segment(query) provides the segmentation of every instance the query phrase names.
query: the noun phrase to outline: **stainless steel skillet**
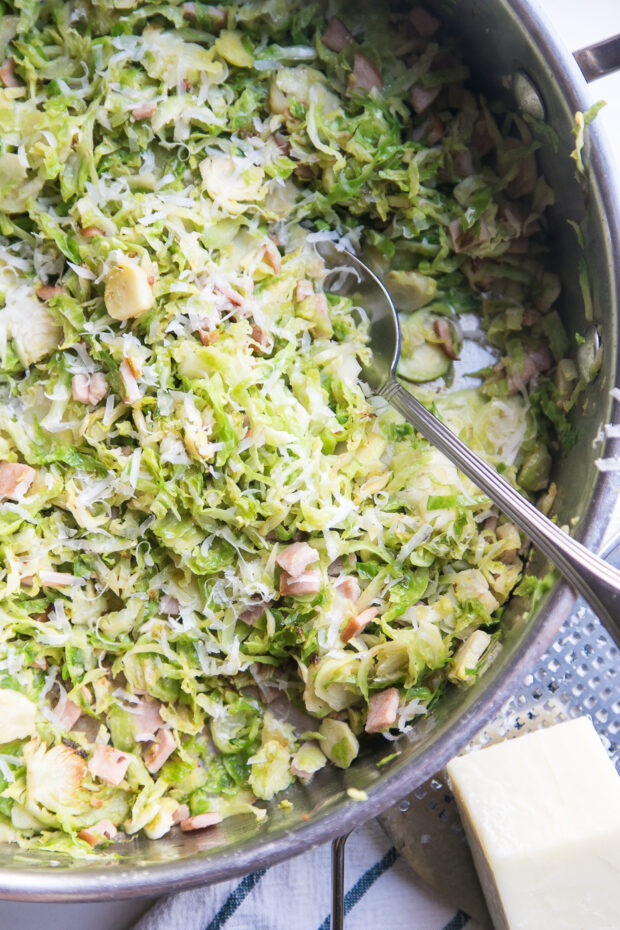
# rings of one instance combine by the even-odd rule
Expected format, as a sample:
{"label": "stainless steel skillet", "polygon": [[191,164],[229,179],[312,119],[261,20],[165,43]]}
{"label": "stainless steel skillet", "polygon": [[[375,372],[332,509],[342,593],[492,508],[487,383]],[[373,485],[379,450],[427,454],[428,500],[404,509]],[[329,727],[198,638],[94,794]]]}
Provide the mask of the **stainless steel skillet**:
{"label": "stainless steel skillet", "polygon": [[[293,809],[289,814],[274,808],[266,825],[258,826],[251,819],[235,818],[207,836],[174,836],[158,841],[141,840],[122,850],[123,857],[110,865],[59,862],[24,854],[14,846],[0,846],[0,896],[32,900],[85,900],[159,894],[231,877],[290,857],[348,831],[393,804],[441,767],[491,716],[553,638],[574,600],[565,583],[558,582],[532,613],[528,604],[515,601],[507,613],[503,650],[493,667],[467,691],[448,695],[433,717],[417,728],[415,741],[403,738],[397,746],[399,755],[379,768],[376,764],[395,748],[378,739],[349,771],[324,771],[309,787],[290,790]],[[597,327],[603,344],[603,367],[589,394],[580,423],[580,445],[557,469],[559,520],[574,523],[574,535],[595,552],[604,534],[615,495],[613,473],[598,473],[593,460],[619,450],[620,443],[610,440],[604,449],[592,447],[600,425],[620,416],[609,393],[619,375],[620,239],[620,192],[611,159],[596,123],[591,127],[585,197],[573,177],[574,164],[568,156],[574,142],[571,132],[575,110],[586,110],[592,101],[584,79],[572,56],[560,44],[537,7],[524,0],[439,0],[431,6],[449,29],[457,33],[472,68],[488,95],[512,94],[521,108],[534,108],[559,133],[560,149],[541,153],[541,168],[555,192],[557,205],[552,217],[556,265],[564,280],[564,319],[570,330],[595,334]],[[594,319],[586,321],[578,281],[578,246],[566,219],[587,220],[587,256],[593,287]],[[353,786],[367,791],[368,802],[353,802],[345,791]],[[537,559],[530,571],[543,574],[547,569],[544,559]]]}

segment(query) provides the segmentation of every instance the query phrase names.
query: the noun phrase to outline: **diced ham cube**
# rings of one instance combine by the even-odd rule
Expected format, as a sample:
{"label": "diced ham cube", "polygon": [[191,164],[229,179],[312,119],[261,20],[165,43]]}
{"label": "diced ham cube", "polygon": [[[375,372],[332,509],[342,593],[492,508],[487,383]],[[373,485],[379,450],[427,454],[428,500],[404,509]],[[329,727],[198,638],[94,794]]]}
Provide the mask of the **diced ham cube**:
{"label": "diced ham cube", "polygon": [[215,812],[207,812],[187,818],[180,822],[182,832],[189,832],[204,829],[216,825],[222,821],[222,816]]}
{"label": "diced ham cube", "polygon": [[339,52],[343,50],[354,43],[353,35],[339,18],[334,16],[331,19],[327,28],[321,37],[323,42],[331,51]]}
{"label": "diced ham cube", "polygon": [[155,113],[158,105],[153,101],[149,101],[141,104],[132,110],[132,116],[134,120],[139,121],[151,118]]}
{"label": "diced ham cube", "polygon": [[105,232],[101,228],[94,226],[88,226],[81,229],[80,232],[81,236],[85,238],[93,238],[99,236],[104,236]]}
{"label": "diced ham cube", "polygon": [[200,339],[203,346],[209,346],[214,345],[218,338],[218,334],[216,330],[206,331],[208,330],[200,330],[199,333]]}
{"label": "diced ham cube", "polygon": [[160,611],[166,615],[171,615],[175,616],[179,614],[180,606],[178,601],[175,597],[168,595],[163,595],[159,602]]}
{"label": "diced ham cube", "polygon": [[128,768],[130,760],[128,755],[118,750],[113,747],[101,744],[97,744],[92,757],[88,765],[89,770],[92,775],[110,785],[118,785],[124,778]]}
{"label": "diced ham cube", "polygon": [[420,126],[416,127],[412,133],[412,137],[414,141],[424,141],[431,147],[441,140],[444,134],[444,128],[442,123],[438,116],[434,114],[428,118]]}
{"label": "diced ham cube", "polygon": [[263,616],[269,604],[268,602],[261,602],[261,603],[249,606],[240,613],[238,619],[247,624],[252,625]]}
{"label": "diced ham cube", "polygon": [[295,578],[290,576],[285,573],[281,576],[279,589],[281,595],[304,596],[302,595],[318,593],[321,589],[321,583],[322,579],[320,570],[310,570]]}
{"label": "diced ham cube", "polygon": [[238,292],[233,289],[228,283],[221,281],[215,283],[214,288],[223,296],[234,306],[241,307],[245,301],[244,297]]}
{"label": "diced ham cube", "polygon": [[80,839],[84,840],[90,845],[94,847],[108,839],[113,839],[117,834],[117,828],[108,818],[100,821],[92,827],[81,830],[78,835]]}
{"label": "diced ham cube", "polygon": [[29,489],[33,482],[36,476],[36,470],[27,464],[16,463],[0,462],[0,498],[8,498],[14,501],[20,501]]}
{"label": "diced ham cube", "polygon": [[270,240],[264,245],[263,256],[264,260],[273,270],[276,275],[281,271],[281,255],[276,245]]}
{"label": "diced ham cube", "polygon": [[61,712],[59,702],[54,709],[54,721],[58,728],[66,732],[70,731],[77,722],[82,714],[82,708],[69,699],[65,700]]}
{"label": "diced ham cube", "polygon": [[341,634],[341,640],[346,643],[352,638],[362,632],[366,625],[372,621],[377,616],[378,612],[377,607],[370,607],[365,609],[349,620]]}
{"label": "diced ham cube", "polygon": [[302,575],[308,566],[319,560],[319,552],[305,542],[297,542],[287,547],[280,552],[276,558],[277,563],[292,579]]}
{"label": "diced ham cube", "polygon": [[351,601],[356,602],[360,595],[361,591],[357,579],[352,576],[344,576],[336,582],[335,586],[339,592],[346,598]]}
{"label": "diced ham cube", "polygon": [[172,823],[177,824],[184,820],[188,819],[190,815],[190,810],[187,804],[179,804],[172,816]]}
{"label": "diced ham cube", "polygon": [[163,723],[160,713],[160,703],[151,697],[145,697],[141,699],[140,703],[130,708],[130,712],[134,719],[134,726],[136,733],[136,739],[140,741],[145,740],[153,740],[157,732]]}
{"label": "diced ham cube", "polygon": [[376,733],[387,729],[395,723],[399,705],[399,691],[395,688],[390,688],[385,690],[371,695],[369,699],[369,707],[365,730],[368,733]]}
{"label": "diced ham cube", "polygon": [[472,154],[469,149],[460,149],[453,154],[452,162],[455,175],[462,178],[471,176],[474,172],[474,166]]}
{"label": "diced ham cube", "polygon": [[89,386],[89,376],[80,372],[72,377],[72,398],[76,401],[85,404],[89,404],[89,394],[88,390]]}
{"label": "diced ham cube", "polygon": [[409,19],[419,36],[423,38],[427,38],[434,34],[438,28],[440,24],[438,20],[430,14],[421,6],[416,6],[411,11],[409,15]]}
{"label": "diced ham cube", "polygon": [[[203,7],[203,16],[205,12],[210,20],[209,25],[210,32],[218,33],[226,23],[226,10],[221,7],[212,5]],[[183,13],[185,18],[191,20],[196,19],[196,3],[190,1],[182,4]]]}
{"label": "diced ham cube", "polygon": [[0,67],[0,80],[5,88],[12,88],[21,86],[19,79],[15,76],[15,61],[11,58],[7,58]]}
{"label": "diced ham cube", "polygon": [[314,288],[311,280],[303,279],[297,282],[295,292],[295,301],[300,302],[306,298],[312,296],[314,293]]}
{"label": "diced ham cube", "polygon": [[260,355],[268,353],[273,347],[273,342],[263,329],[256,324],[253,324],[251,331],[251,339],[254,346],[254,351]]}
{"label": "diced ham cube", "polygon": [[530,352],[525,352],[523,356],[523,365],[521,371],[513,370],[508,376],[508,390],[511,395],[524,389],[530,379],[542,372],[546,371],[553,365],[553,359],[548,347],[543,347]]}
{"label": "diced ham cube", "polygon": [[105,377],[102,372],[95,372],[90,376],[89,389],[89,402],[94,405],[100,402],[106,395],[108,391],[108,385]]}
{"label": "diced ham cube", "polygon": [[454,219],[448,226],[452,240],[454,251],[458,253],[464,252],[469,250],[477,245],[485,243],[489,240],[489,232],[485,221],[481,218],[479,233],[472,228],[465,231],[462,230],[460,219]]}
{"label": "diced ham cube", "polygon": [[60,295],[63,291],[62,285],[41,285],[35,292],[37,296],[40,300],[46,301]]}
{"label": "diced ham cube", "polygon": [[74,375],[72,379],[72,395],[73,399],[84,404],[88,404],[95,405],[106,396],[108,389],[107,382],[104,375],[100,372],[96,372],[90,375],[81,373]]}
{"label": "diced ham cube", "polygon": [[430,88],[414,87],[411,88],[410,95],[411,104],[415,112],[419,115],[423,114],[431,105],[438,96],[441,90],[440,86]]}
{"label": "diced ham cube", "polygon": [[361,90],[369,92],[374,89],[381,92],[383,85],[383,80],[380,72],[376,66],[364,55],[357,53],[354,56],[352,88],[357,91]]}
{"label": "diced ham cube", "polygon": [[160,728],[155,735],[155,740],[149,746],[144,755],[145,764],[149,772],[153,774],[160,770],[164,764],[177,747],[173,736],[170,730],[164,728]]}

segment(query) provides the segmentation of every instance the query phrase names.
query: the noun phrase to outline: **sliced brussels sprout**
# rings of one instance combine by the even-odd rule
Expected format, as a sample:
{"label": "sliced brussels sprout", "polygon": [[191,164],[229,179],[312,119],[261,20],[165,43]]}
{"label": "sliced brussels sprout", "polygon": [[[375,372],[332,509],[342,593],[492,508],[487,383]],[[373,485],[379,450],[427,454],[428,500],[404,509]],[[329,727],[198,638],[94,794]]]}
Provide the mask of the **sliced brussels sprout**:
{"label": "sliced brussels sprout", "polygon": [[290,751],[276,740],[268,740],[249,761],[250,767],[250,786],[257,797],[264,800],[270,800],[275,794],[286,789],[293,782],[293,776],[290,770]]}
{"label": "sliced brussels sprout", "polygon": [[421,382],[433,380],[447,373],[453,359],[457,357],[460,346],[460,336],[453,321],[447,316],[433,313],[428,307],[409,315],[399,314],[402,341],[401,356],[398,367],[398,374],[407,380]]}
{"label": "sliced brussels sprout", "polygon": [[323,738],[321,742],[321,748],[325,755],[339,768],[348,768],[359,752],[359,742],[346,722],[327,717],[323,720],[319,729],[319,733]]}
{"label": "sliced brussels sprout", "polygon": [[437,291],[437,286],[434,279],[416,271],[391,270],[385,275],[383,282],[390,295],[397,310],[405,312],[415,311],[425,306],[433,300]]}

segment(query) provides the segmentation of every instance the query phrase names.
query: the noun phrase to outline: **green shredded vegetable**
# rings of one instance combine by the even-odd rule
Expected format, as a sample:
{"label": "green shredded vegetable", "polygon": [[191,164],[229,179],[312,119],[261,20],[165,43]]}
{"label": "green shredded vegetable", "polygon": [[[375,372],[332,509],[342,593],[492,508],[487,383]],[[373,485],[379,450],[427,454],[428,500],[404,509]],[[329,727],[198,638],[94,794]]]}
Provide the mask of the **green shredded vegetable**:
{"label": "green shredded vegetable", "polygon": [[[326,20],[320,4],[266,0],[218,6],[190,2],[13,0],[4,4],[0,30],[0,401],[0,840],[78,857],[141,833],[156,840],[182,821],[184,830],[203,829],[230,815],[266,817],[265,802],[327,764],[350,766],[365,732],[395,735],[411,730],[448,688],[469,681],[485,663],[506,602],[523,577],[523,540],[483,494],[382,402],[371,397],[359,375],[371,352],[367,323],[348,298],[327,292],[317,242],[329,238],[359,252],[395,289],[403,318],[421,306],[406,359],[417,395],[526,494],[547,489],[552,455],[576,441],[566,416],[582,385],[567,358],[568,340],[554,307],[560,282],[546,267],[545,213],[553,194],[537,170],[535,127],[469,89],[458,48],[438,42],[428,14],[366,2],[339,6],[339,19]],[[495,360],[467,387],[449,391],[464,332],[476,317]],[[434,363],[412,373],[416,356]]]}

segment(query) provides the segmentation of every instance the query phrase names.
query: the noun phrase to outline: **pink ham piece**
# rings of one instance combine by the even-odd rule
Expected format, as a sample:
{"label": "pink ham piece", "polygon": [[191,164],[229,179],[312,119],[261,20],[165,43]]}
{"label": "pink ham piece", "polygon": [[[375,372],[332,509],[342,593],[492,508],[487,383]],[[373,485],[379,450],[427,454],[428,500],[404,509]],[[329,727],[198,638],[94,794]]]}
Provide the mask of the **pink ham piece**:
{"label": "pink ham piece", "polygon": [[190,810],[187,804],[179,804],[172,816],[172,823],[177,824],[184,820],[188,819],[190,815]]}
{"label": "pink ham piece", "polygon": [[380,732],[389,728],[395,723],[399,705],[399,691],[395,688],[388,689],[371,695],[369,699],[369,707],[365,730],[368,734]]}
{"label": "pink ham piece", "polygon": [[105,235],[104,230],[98,227],[94,226],[88,226],[80,230],[80,235],[85,238],[92,238]]}
{"label": "pink ham piece", "polygon": [[199,333],[200,339],[203,346],[209,346],[214,345],[217,341],[218,337],[218,333],[214,330],[210,331],[204,330],[200,330]]}
{"label": "pink ham piece", "polygon": [[79,838],[86,841],[90,845],[94,847],[106,840],[111,840],[116,836],[118,831],[113,823],[109,819],[104,819],[95,824],[94,826],[81,830],[78,835]]}
{"label": "pink ham piece", "polygon": [[334,16],[331,19],[327,28],[321,37],[323,42],[331,51],[340,52],[354,43],[353,35],[339,18]]}
{"label": "pink ham piece", "polygon": [[295,290],[295,301],[300,302],[306,298],[312,296],[314,293],[314,288],[311,280],[303,279],[297,282]]}
{"label": "pink ham piece", "polygon": [[20,82],[15,74],[15,61],[11,58],[7,58],[0,67],[0,80],[5,88],[12,88],[21,86]]}
{"label": "pink ham piece", "polygon": [[40,300],[46,301],[60,295],[63,291],[62,285],[41,285],[35,292],[37,296]]}
{"label": "pink ham piece", "polygon": [[411,11],[408,18],[419,36],[423,38],[427,38],[434,34],[438,28],[440,24],[438,20],[430,14],[421,6],[416,6]]}
{"label": "pink ham piece", "polygon": [[412,133],[412,138],[415,142],[424,140],[431,147],[441,140],[444,134],[444,128],[442,122],[435,114],[427,118],[424,123],[414,129]]}
{"label": "pink ham piece", "polygon": [[355,636],[362,632],[366,625],[372,621],[377,616],[378,612],[377,607],[370,607],[365,609],[349,620],[341,634],[341,640],[346,643]]}
{"label": "pink ham piece", "polygon": [[442,318],[437,318],[434,322],[433,327],[436,335],[440,341],[439,343],[443,351],[450,359],[457,360],[459,357],[455,349],[453,342],[453,331],[448,321]]}
{"label": "pink ham piece", "polygon": [[222,816],[215,812],[208,812],[196,815],[185,819],[180,822],[182,832],[190,832],[207,828],[216,825],[222,821]]}
{"label": "pink ham piece", "polygon": [[[209,19],[208,29],[213,33],[217,33],[223,28],[226,23],[227,17],[225,9],[218,6],[209,5],[203,8],[203,16],[205,12]],[[196,19],[196,2],[188,2],[182,3],[183,14],[186,19],[191,20]]]}
{"label": "pink ham piece", "polygon": [[177,747],[173,736],[170,730],[161,727],[156,733],[154,742],[149,745],[144,755],[144,760],[148,771],[152,774],[158,772]]}
{"label": "pink ham piece", "polygon": [[462,231],[461,220],[457,219],[450,222],[448,226],[452,240],[454,251],[458,253],[466,252],[477,245],[483,244],[490,239],[487,225],[483,219],[480,220],[480,228],[478,233],[472,228]]}
{"label": "pink ham piece", "polygon": [[460,149],[454,153],[452,158],[454,175],[463,178],[468,177],[474,174],[474,166],[472,154],[469,149]]}
{"label": "pink ham piece", "polygon": [[297,542],[287,547],[280,552],[276,558],[277,564],[293,579],[301,576],[308,566],[319,560],[319,552],[305,542]]}
{"label": "pink ham piece", "polygon": [[355,602],[359,599],[361,591],[357,579],[352,576],[345,576],[335,582],[335,587],[344,597],[353,602]]}
{"label": "pink ham piece", "polygon": [[180,606],[178,601],[175,597],[168,595],[163,595],[160,600],[159,605],[162,614],[175,616],[179,614]]}
{"label": "pink ham piece", "polygon": [[68,698],[63,702],[59,701],[53,711],[54,718],[54,722],[58,728],[66,732],[70,731],[77,722],[82,714],[82,709]]}
{"label": "pink ham piece", "polygon": [[508,390],[511,395],[519,391],[524,390],[530,379],[547,370],[552,366],[553,360],[550,351],[546,346],[528,353],[529,352],[525,352],[523,358],[523,366],[521,371],[512,371],[508,376]]}
{"label": "pink ham piece", "polygon": [[233,289],[230,285],[225,282],[220,281],[215,283],[214,288],[234,306],[241,307],[245,301],[243,296],[238,292]]}
{"label": "pink ham piece", "polygon": [[354,56],[354,63],[352,77],[352,89],[356,91],[365,91],[369,92],[375,89],[381,92],[383,85],[383,80],[380,72],[374,64],[364,55],[357,53]]}
{"label": "pink ham piece", "polygon": [[304,596],[302,595],[318,593],[321,589],[321,583],[322,579],[320,570],[309,570],[303,574],[293,578],[285,573],[281,576],[279,589],[281,595]]}
{"label": "pink ham piece", "polygon": [[84,404],[89,404],[94,405],[98,403],[106,396],[108,389],[107,382],[104,375],[100,372],[96,372],[90,375],[80,373],[73,376],[72,381],[72,395],[73,399]]}
{"label": "pink ham piece", "polygon": [[270,602],[262,602],[262,603],[251,605],[242,611],[239,615],[238,619],[247,624],[252,625],[263,616]]}
{"label": "pink ham piece", "polygon": [[127,754],[125,754],[113,747],[101,744],[97,744],[92,757],[88,765],[89,770],[91,774],[107,784],[117,786],[124,778],[128,768],[130,760]]}
{"label": "pink ham piece", "polygon": [[150,101],[141,104],[132,110],[132,116],[135,121],[139,121],[151,118],[155,113],[157,109],[157,105],[154,101]]}
{"label": "pink ham piece", "polygon": [[155,739],[156,732],[162,727],[163,723],[160,713],[160,703],[151,697],[146,697],[141,700],[139,704],[129,708],[134,720],[134,728],[137,741],[149,741]]}
{"label": "pink ham piece", "polygon": [[410,102],[416,114],[421,115],[428,109],[438,96],[441,90],[441,86],[430,88],[414,87],[410,90]]}
{"label": "pink ham piece", "polygon": [[32,484],[36,476],[36,470],[29,465],[17,463],[0,462],[0,498],[8,498],[14,501],[20,501],[27,492]]}
{"label": "pink ham piece", "polygon": [[279,273],[281,269],[281,255],[276,245],[270,239],[265,245],[263,251],[263,260],[271,267],[275,274]]}

